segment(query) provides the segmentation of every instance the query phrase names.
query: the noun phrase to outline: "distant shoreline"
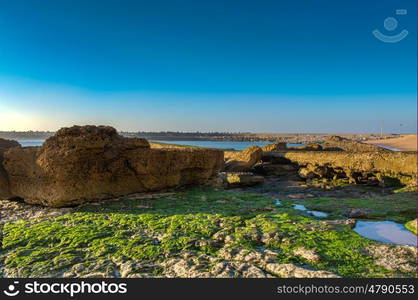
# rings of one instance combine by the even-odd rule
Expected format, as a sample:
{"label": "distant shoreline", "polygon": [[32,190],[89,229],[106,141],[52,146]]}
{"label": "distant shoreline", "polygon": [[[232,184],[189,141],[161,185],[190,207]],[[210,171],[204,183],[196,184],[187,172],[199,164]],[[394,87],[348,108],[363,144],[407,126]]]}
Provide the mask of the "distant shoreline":
{"label": "distant shoreline", "polygon": [[393,148],[397,148],[401,151],[417,151],[417,135],[415,134],[411,134],[407,135],[402,135],[401,137],[385,139],[367,141],[366,143],[377,145],[381,145]]}
{"label": "distant shoreline", "polygon": [[[324,133],[311,133],[307,134],[301,133],[220,133],[182,132],[120,132],[121,135],[128,137],[134,137],[145,138],[149,140],[174,141],[219,141],[242,142],[282,142],[299,144],[297,143],[320,143],[332,135],[337,135],[357,141],[361,141],[380,140],[382,137],[380,134],[362,134],[358,133],[346,134],[336,134],[332,133],[328,134]],[[0,138],[25,140],[36,139],[46,139],[54,134],[54,132],[38,132],[34,131],[22,132],[12,132],[0,131]],[[384,134],[383,137],[385,139],[400,137],[396,134]]]}

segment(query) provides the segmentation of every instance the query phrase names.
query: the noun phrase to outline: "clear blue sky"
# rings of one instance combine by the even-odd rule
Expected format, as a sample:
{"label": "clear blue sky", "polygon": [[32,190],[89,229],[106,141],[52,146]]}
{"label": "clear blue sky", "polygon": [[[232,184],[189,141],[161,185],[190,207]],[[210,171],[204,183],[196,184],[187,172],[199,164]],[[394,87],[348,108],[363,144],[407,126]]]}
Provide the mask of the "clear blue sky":
{"label": "clear blue sky", "polygon": [[[104,0],[100,1],[64,0],[57,1],[39,0],[0,0],[0,130],[23,129],[46,130],[77,124],[110,124],[121,130],[245,131],[260,132],[378,132],[383,119],[386,131],[399,132],[401,123],[404,132],[416,132],[417,95],[416,56],[416,0],[356,0],[346,1],[324,0],[252,0],[228,1],[156,0],[150,1]],[[374,28],[390,36],[406,29],[410,34],[398,43],[383,43],[371,35]],[[398,19],[398,28],[388,32],[382,23],[388,16]],[[408,15],[395,15],[396,9],[408,9]]]}

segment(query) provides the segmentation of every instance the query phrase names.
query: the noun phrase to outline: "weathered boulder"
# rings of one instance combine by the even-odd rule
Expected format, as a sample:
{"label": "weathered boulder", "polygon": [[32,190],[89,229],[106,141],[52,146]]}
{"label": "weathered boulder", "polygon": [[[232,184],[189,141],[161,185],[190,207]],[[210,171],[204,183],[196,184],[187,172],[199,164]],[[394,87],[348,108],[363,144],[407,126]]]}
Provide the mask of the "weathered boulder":
{"label": "weathered boulder", "polygon": [[219,174],[220,177],[223,181],[226,187],[252,186],[264,183],[264,177],[261,176],[257,176],[252,173],[248,172],[224,172]]}
{"label": "weathered boulder", "polygon": [[16,147],[20,147],[20,144],[16,141],[12,140],[8,140],[0,138],[0,199],[4,198],[5,199],[6,199],[12,196],[10,192],[8,176],[3,166],[3,153],[9,149],[12,148]]}
{"label": "weathered boulder", "polygon": [[284,142],[278,142],[280,143],[269,144],[262,147],[262,149],[264,152],[275,151],[282,151],[287,149],[287,144]]}
{"label": "weathered boulder", "polygon": [[263,150],[257,146],[253,146],[232,154],[226,162],[225,169],[226,171],[235,172],[244,172],[249,170],[258,162],[262,159],[263,155]]}
{"label": "weathered boulder", "polygon": [[324,148],[327,149],[339,149],[347,151],[358,152],[389,152],[389,150],[384,149],[377,146],[360,142],[351,140],[338,136],[330,136],[329,138],[325,140],[324,144]]}
{"label": "weathered boulder", "polygon": [[76,126],[61,129],[53,136],[46,140],[42,147],[12,148],[4,154],[4,166],[8,174],[10,183],[10,189],[13,194],[22,198],[27,202],[57,207],[79,204],[94,199],[103,199],[133,193],[160,190],[181,186],[206,183],[209,179],[217,175],[223,167],[223,152],[219,150],[198,148],[170,149],[151,149],[148,142],[144,139],[134,138],[126,138],[119,135],[114,128],[102,126]]}

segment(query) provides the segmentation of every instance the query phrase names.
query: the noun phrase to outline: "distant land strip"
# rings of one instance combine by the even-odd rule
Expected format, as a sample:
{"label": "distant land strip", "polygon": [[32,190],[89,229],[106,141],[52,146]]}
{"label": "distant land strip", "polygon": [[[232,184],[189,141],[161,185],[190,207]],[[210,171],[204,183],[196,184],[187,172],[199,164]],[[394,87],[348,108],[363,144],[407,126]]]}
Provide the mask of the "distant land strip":
{"label": "distant land strip", "polygon": [[[399,134],[383,134],[351,133],[350,134],[326,133],[239,133],[217,132],[173,132],[169,131],[165,132],[126,132],[122,131],[120,134],[127,137],[140,137],[152,140],[176,140],[197,141],[201,140],[210,141],[231,141],[254,142],[262,141],[269,142],[305,143],[321,143],[328,137],[332,135],[338,135],[350,139],[358,141],[369,141],[393,138],[399,137]],[[0,138],[11,139],[45,139],[53,135],[56,132],[48,131],[0,131]]]}

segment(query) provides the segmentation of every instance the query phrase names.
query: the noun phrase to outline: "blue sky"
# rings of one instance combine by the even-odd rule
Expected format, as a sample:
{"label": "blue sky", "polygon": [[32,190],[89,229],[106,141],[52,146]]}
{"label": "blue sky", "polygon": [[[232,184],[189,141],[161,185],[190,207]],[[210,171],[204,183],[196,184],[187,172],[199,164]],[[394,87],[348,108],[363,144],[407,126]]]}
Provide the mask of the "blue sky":
{"label": "blue sky", "polygon": [[[75,124],[110,124],[121,130],[243,131],[262,132],[378,132],[383,119],[386,131],[399,132],[401,123],[403,132],[416,132],[416,65],[416,2],[409,0],[332,1],[328,0],[193,1],[189,0],[120,1],[42,0],[0,0],[0,130],[52,130]],[[410,34],[399,43],[383,43],[371,34],[375,28],[388,35],[395,35],[405,28]],[[398,19],[398,28],[390,32],[384,28],[383,22],[388,16]],[[396,9],[408,9],[408,15],[395,15]]]}

